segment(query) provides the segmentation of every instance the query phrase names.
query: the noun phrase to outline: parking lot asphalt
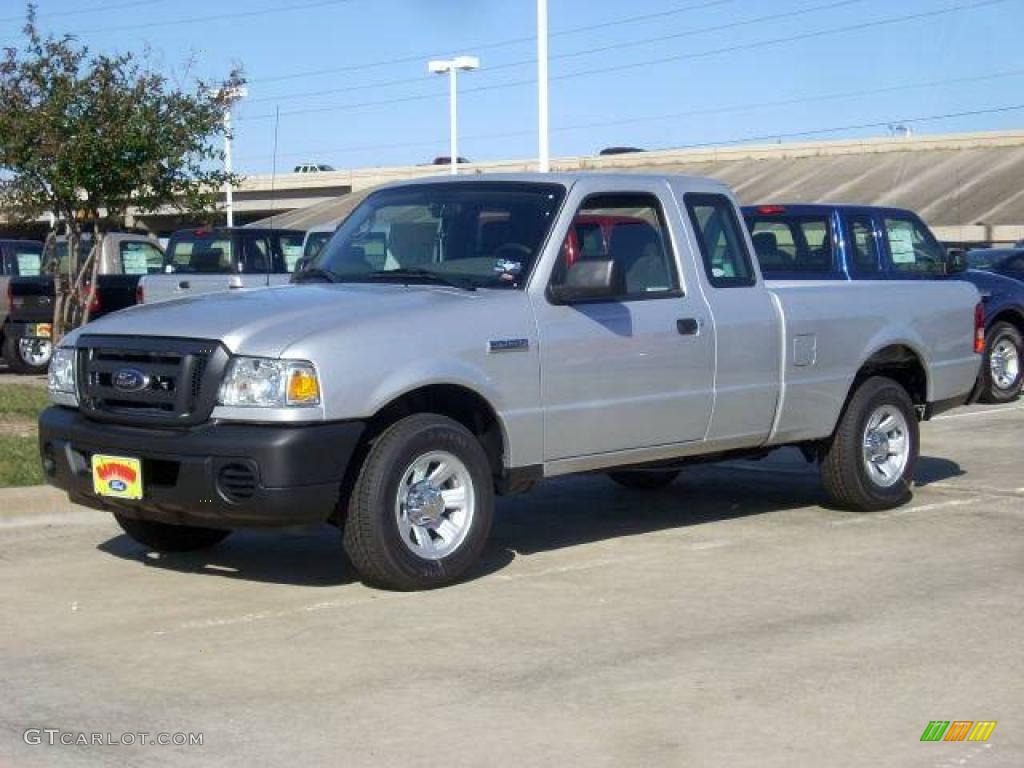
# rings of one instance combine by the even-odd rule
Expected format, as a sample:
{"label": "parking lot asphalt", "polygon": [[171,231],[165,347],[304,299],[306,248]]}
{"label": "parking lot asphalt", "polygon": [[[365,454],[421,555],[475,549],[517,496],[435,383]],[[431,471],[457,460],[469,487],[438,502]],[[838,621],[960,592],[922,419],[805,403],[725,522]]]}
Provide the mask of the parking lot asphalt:
{"label": "parking lot asphalt", "polygon": [[[924,426],[916,494],[910,505],[886,513],[858,514],[826,509],[816,470],[788,451],[763,462],[694,467],[666,491],[631,493],[596,475],[550,481],[530,495],[502,500],[486,561],[467,583],[430,593],[400,594],[373,590],[356,583],[340,557],[337,531],[236,534],[210,553],[156,557],[124,537],[105,514],[68,507],[64,515],[0,517],[0,766],[212,764],[230,766],[326,764],[345,766],[816,766],[1021,766],[1024,752],[1024,406],[963,408]],[[76,733],[203,733],[203,746],[27,745],[22,733],[30,727]],[[919,741],[931,720],[992,720],[998,723],[987,743]]]}

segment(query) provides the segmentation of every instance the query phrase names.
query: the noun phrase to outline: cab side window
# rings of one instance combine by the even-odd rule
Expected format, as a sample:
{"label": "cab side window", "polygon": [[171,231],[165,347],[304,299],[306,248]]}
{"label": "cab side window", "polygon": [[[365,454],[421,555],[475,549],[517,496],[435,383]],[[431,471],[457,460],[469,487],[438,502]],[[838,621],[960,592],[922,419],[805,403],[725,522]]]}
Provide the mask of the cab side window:
{"label": "cab side window", "polygon": [[850,217],[849,224],[849,236],[850,270],[857,275],[866,275],[877,274],[880,270],[876,240],[874,236],[872,221],[869,216],[858,215]]}
{"label": "cab side window", "polygon": [[756,281],[750,257],[734,206],[724,195],[691,193],[684,196],[685,205],[700,248],[707,277],[711,285],[717,288],[746,287],[754,285]]}
{"label": "cab side window", "polygon": [[136,241],[122,241],[119,246],[122,269],[123,273],[129,275],[140,275],[161,273],[164,256],[162,251],[154,245],[149,243]]}
{"label": "cab side window", "polygon": [[624,289],[614,298],[620,300],[645,299],[679,295],[679,283],[666,226],[659,202],[653,195],[639,193],[609,195],[595,195],[586,199],[578,210],[562,248],[560,259],[552,275],[552,285],[561,285],[573,264],[590,260],[612,260],[621,275]]}

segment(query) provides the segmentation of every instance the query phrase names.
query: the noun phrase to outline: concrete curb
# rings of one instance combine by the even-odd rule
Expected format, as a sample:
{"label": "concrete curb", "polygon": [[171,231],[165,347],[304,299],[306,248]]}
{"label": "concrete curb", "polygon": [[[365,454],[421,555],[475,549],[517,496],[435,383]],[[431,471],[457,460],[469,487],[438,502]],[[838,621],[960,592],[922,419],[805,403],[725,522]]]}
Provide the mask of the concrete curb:
{"label": "concrete curb", "polygon": [[0,519],[10,519],[41,515],[65,514],[72,511],[78,511],[88,509],[73,504],[69,501],[65,492],[48,485],[41,485],[0,489]]}

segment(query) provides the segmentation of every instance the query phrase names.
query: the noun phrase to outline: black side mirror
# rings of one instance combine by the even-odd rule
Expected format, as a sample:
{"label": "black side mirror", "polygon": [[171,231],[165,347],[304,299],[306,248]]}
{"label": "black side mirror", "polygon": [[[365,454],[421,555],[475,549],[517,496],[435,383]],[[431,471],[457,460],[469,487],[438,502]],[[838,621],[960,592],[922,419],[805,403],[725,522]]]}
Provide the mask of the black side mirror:
{"label": "black side mirror", "polygon": [[625,284],[624,277],[617,262],[610,260],[589,260],[575,263],[567,271],[565,281],[560,285],[551,286],[550,291],[551,298],[558,304],[568,304],[591,301],[610,300],[625,293]]}
{"label": "black side mirror", "polygon": [[946,269],[946,273],[951,274],[962,273],[968,269],[968,263],[965,249],[961,248],[947,248]]}

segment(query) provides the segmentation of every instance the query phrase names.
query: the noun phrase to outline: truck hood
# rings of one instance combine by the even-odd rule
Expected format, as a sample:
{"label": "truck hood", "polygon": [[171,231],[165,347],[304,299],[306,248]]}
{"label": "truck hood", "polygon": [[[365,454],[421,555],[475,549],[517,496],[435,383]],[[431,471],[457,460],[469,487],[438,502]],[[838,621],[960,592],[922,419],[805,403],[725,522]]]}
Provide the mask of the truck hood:
{"label": "truck hood", "polygon": [[392,284],[355,284],[333,285],[316,283],[262,289],[230,291],[137,306],[101,318],[70,335],[66,343],[72,344],[80,334],[103,334],[208,339],[221,341],[231,352],[256,356],[277,357],[290,345],[298,340],[329,329],[340,331],[381,318],[409,317],[422,311],[431,312],[483,299],[498,292],[485,290],[471,292],[447,287]]}

